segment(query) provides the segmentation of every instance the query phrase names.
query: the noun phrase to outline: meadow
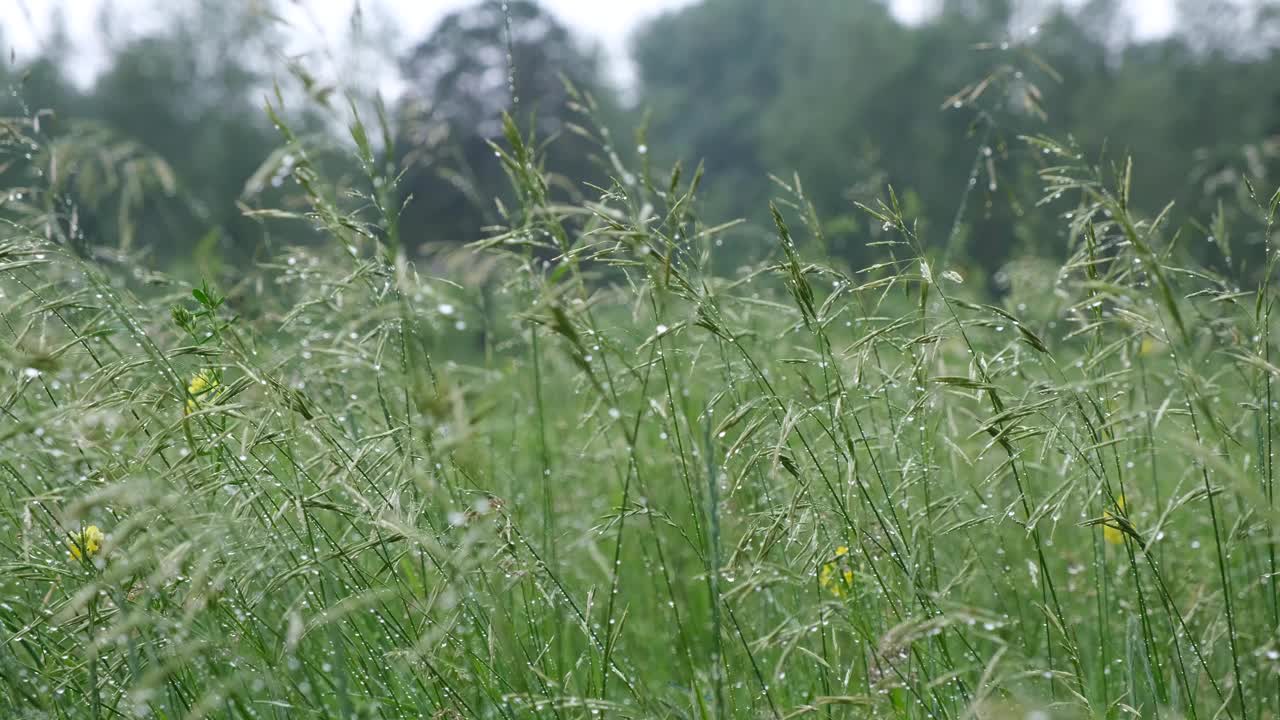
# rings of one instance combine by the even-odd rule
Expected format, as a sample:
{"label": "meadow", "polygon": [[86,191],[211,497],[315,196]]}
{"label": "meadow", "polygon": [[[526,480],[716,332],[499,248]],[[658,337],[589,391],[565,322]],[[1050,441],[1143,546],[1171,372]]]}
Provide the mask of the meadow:
{"label": "meadow", "polygon": [[[539,144],[510,121],[495,148],[517,198],[482,242],[421,257],[404,252],[397,224],[396,177],[357,118],[350,139],[366,176],[340,188],[277,117],[306,209],[252,209],[259,222],[310,225],[318,242],[284,249],[230,281],[194,282],[64,241],[76,229],[38,188],[9,194],[0,253],[0,476],[1,715],[7,718],[1026,718],[1271,718],[1280,706],[1280,614],[1274,474],[1273,228],[1280,196],[1242,183],[1258,225],[1250,286],[1186,250],[1194,233],[1131,209],[1128,165],[1094,160],[1047,138],[1021,138],[1042,157],[1043,203],[1030,211],[1059,225],[1069,258],[1015,266],[1000,296],[947,262],[951,230],[923,237],[891,187],[859,213],[877,229],[875,265],[851,269],[825,259],[823,230],[799,180],[777,180],[773,250],[758,262],[732,255],[735,221],[699,215],[701,172],[627,164],[604,129],[590,129],[615,181],[581,204],[556,200],[540,163]],[[41,155],[38,126],[13,120],[8,133]]]}

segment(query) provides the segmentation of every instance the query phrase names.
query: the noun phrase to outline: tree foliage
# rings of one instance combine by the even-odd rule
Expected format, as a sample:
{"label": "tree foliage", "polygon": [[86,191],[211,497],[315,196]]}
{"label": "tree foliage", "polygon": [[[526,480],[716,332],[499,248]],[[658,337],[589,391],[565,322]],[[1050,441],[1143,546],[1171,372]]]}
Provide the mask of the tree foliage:
{"label": "tree foliage", "polygon": [[[1086,156],[1119,166],[1132,156],[1134,198],[1148,212],[1174,197],[1179,222],[1203,221],[1217,211],[1220,195],[1239,185],[1221,181],[1247,172],[1262,188],[1277,181],[1274,159],[1280,107],[1272,80],[1280,69],[1280,56],[1264,29],[1221,34],[1226,22],[1200,3],[1185,3],[1177,30],[1169,37],[1138,42],[1119,1],[1093,0],[1068,10],[1052,4],[1015,15],[1009,3],[947,0],[922,25],[904,26],[877,0],[791,4],[705,0],[652,21],[634,39],[641,97],[652,109],[652,131],[670,155],[706,159],[715,210],[767,223],[764,200],[779,193],[766,175],[798,176],[835,234],[833,249],[854,264],[869,256],[864,247],[878,237],[878,228],[850,226],[851,204],[892,184],[910,203],[931,244],[962,249],[967,260],[992,270],[1020,255],[1065,256],[1071,239],[1059,231],[1027,225],[1025,209],[1042,200],[1027,179],[1046,162],[1021,138],[1029,134],[1073,138]],[[1230,17],[1274,18],[1274,3],[1253,3]],[[963,220],[953,238],[953,220]]]}
{"label": "tree foliage", "polygon": [[[534,0],[484,0],[449,14],[398,58],[390,42],[380,49],[401,76],[406,90],[394,105],[391,146],[382,150],[398,167],[402,236],[410,248],[475,240],[501,219],[507,181],[489,143],[500,137],[502,113],[511,113],[521,128],[536,128],[554,192],[566,198],[594,195],[616,172],[608,154],[633,150],[609,136],[587,136],[575,123],[576,105],[591,103],[618,135],[636,129],[655,170],[706,163],[705,209],[712,216],[748,218],[734,239],[744,258],[773,251],[766,203],[788,193],[769,177],[800,180],[822,223],[826,249],[856,267],[882,232],[854,210],[892,184],[929,244],[991,275],[1018,257],[1065,256],[1077,238],[1028,221],[1028,209],[1043,201],[1030,180],[1048,161],[1022,139],[1027,136],[1069,138],[1087,158],[1118,168],[1131,156],[1133,202],[1153,213],[1169,198],[1177,201],[1171,218],[1202,238],[1216,215],[1249,215],[1235,179],[1247,175],[1260,187],[1277,184],[1280,110],[1277,2],[1254,0],[1180,3],[1177,28],[1167,37],[1138,41],[1123,0],[1095,0],[1074,4],[941,0],[923,23],[904,25],[883,0],[818,0],[793,4],[759,0],[702,0],[650,20],[632,38],[638,80],[630,98],[648,119],[620,121],[621,93],[605,78],[601,56]],[[187,257],[201,240],[235,262],[249,262],[263,242],[307,242],[305,224],[281,228],[244,217],[262,193],[288,194],[289,159],[260,107],[278,84],[341,112],[338,88],[308,74],[306,57],[280,57],[286,33],[270,1],[247,6],[204,2],[169,10],[161,28],[136,37],[109,36],[107,61],[89,88],[72,83],[68,35],[55,31],[40,56],[6,71],[8,115],[31,115],[48,108],[43,127],[81,171],[61,183],[89,244],[148,250],[161,264]],[[1202,251],[1223,270],[1245,270],[1257,233],[1233,249]],[[331,116],[301,124],[322,143],[342,144],[345,121]]]}
{"label": "tree foliage", "polygon": [[503,113],[511,113],[523,124],[537,127],[541,137],[554,139],[547,154],[548,169],[566,179],[562,187],[573,192],[581,188],[580,183],[597,175],[587,155],[589,145],[564,131],[572,113],[569,107],[571,89],[597,95],[603,89],[598,58],[584,47],[557,18],[531,0],[488,0],[447,15],[424,41],[413,47],[401,66],[409,88],[402,102],[399,156],[407,171],[403,186],[409,199],[404,218],[411,244],[472,241],[482,237],[482,227],[498,222],[493,198],[504,195],[507,182],[489,143],[501,138]]}

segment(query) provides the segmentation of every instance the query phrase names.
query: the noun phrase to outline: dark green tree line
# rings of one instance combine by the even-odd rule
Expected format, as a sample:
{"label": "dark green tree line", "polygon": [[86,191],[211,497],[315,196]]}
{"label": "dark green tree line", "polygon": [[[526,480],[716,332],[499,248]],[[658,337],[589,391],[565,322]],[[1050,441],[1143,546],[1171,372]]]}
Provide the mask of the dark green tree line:
{"label": "dark green tree line", "polygon": [[[387,42],[384,66],[398,68],[406,92],[390,104],[395,140],[385,153],[399,168],[404,205],[401,234],[411,248],[479,239],[500,218],[506,183],[489,143],[498,139],[502,112],[539,131],[556,194],[588,197],[614,173],[598,152],[601,142],[623,154],[639,150],[620,140],[646,122],[646,148],[655,167],[705,162],[704,205],[709,216],[749,218],[737,240],[745,257],[771,251],[766,203],[782,191],[769,177],[799,177],[824,222],[829,251],[857,267],[881,232],[854,209],[892,184],[938,251],[993,273],[1015,256],[1062,256],[1072,239],[1037,219],[1037,204],[1070,213],[1066,201],[1040,198],[1034,173],[1047,161],[1021,138],[1031,134],[1068,138],[1088,157],[1106,165],[1134,158],[1133,198],[1148,213],[1174,200],[1176,224],[1203,241],[1216,215],[1249,215],[1239,179],[1247,175],[1263,190],[1280,182],[1279,6],[1275,1],[1225,0],[1179,4],[1178,27],[1167,37],[1137,42],[1122,0],[1091,0],[1066,11],[1053,2],[1011,4],[1002,0],[941,0],[930,17],[916,26],[900,23],[883,0],[702,0],[653,19],[635,32],[631,53],[637,67],[636,113],[622,114],[620,94],[604,75],[601,55],[533,0],[487,0],[450,14],[398,58]],[[308,73],[308,57],[287,57],[280,49],[294,28],[280,22],[275,3],[201,3],[169,13],[161,29],[116,41],[103,25],[109,53],[91,86],[71,83],[73,55],[66,32],[46,38],[40,56],[4,66],[5,114],[33,114],[50,107],[42,125],[63,166],[58,189],[79,208],[78,226],[86,244],[144,250],[160,265],[184,261],[197,251],[235,263],[251,262],[265,243],[309,241],[306,224],[281,227],[245,217],[246,207],[287,204],[291,190],[279,135],[261,109],[277,86],[332,113],[306,114],[306,102],[292,103],[302,127],[320,142],[343,145],[343,92]],[[1224,270],[1243,271],[1259,237],[1248,233],[1199,250]],[[595,100],[615,139],[579,137],[570,87]],[[14,161],[4,163],[7,184],[18,187]],[[360,50],[378,52],[376,40]]]}

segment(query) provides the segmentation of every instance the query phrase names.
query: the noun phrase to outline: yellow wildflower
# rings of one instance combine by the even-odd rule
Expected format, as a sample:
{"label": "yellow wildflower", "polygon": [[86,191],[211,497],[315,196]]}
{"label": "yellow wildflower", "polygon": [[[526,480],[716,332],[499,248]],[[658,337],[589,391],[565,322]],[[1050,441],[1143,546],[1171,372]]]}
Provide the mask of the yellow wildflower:
{"label": "yellow wildflower", "polygon": [[215,373],[207,369],[203,369],[193,376],[187,388],[188,396],[186,403],[185,414],[189,414],[200,409],[200,397],[215,393],[220,383]]}
{"label": "yellow wildflower", "polygon": [[[1116,516],[1109,510],[1105,510],[1103,516],[1104,520],[1103,529],[1104,540],[1109,543],[1117,545],[1123,544],[1124,540],[1124,533],[1120,528],[1119,523],[1115,520]],[[1116,508],[1118,512],[1123,512],[1125,508],[1125,500],[1123,495],[1116,498]]]}
{"label": "yellow wildflower", "polygon": [[830,562],[823,564],[819,573],[819,583],[823,588],[828,590],[837,597],[841,597],[852,589],[853,573],[849,560],[849,548],[845,546],[838,546],[835,552],[835,558]]}
{"label": "yellow wildflower", "polygon": [[92,557],[100,551],[102,543],[105,537],[101,530],[95,525],[89,525],[79,532],[70,534],[68,541],[69,552],[73,559],[78,560],[83,556]]}

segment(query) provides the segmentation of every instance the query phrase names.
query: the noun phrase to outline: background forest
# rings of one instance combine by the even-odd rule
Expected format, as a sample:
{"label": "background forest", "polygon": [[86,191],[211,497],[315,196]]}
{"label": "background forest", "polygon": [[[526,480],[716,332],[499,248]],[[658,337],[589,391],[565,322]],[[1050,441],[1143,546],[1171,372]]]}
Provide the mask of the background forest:
{"label": "background forest", "polygon": [[[57,31],[40,41],[41,54],[5,64],[6,105],[52,110],[43,128],[78,165],[77,175],[63,178],[79,204],[83,229],[94,245],[145,251],[157,265],[242,266],[274,243],[307,243],[306,228],[265,227],[242,210],[288,200],[287,163],[262,105],[278,84],[301,131],[328,138],[343,150],[349,102],[371,114],[380,85],[400,93],[385,97],[393,145],[378,150],[404,172],[402,236],[414,249],[477,241],[498,218],[494,198],[510,199],[504,175],[487,144],[501,134],[497,116],[506,108],[551,140],[546,161],[559,193],[569,199],[608,179],[594,144],[579,137],[562,79],[591,95],[615,133],[613,150],[659,167],[703,164],[709,182],[703,198],[710,216],[750,220],[725,241],[735,249],[724,262],[755,260],[771,245],[766,203],[779,189],[769,176],[803,181],[823,223],[831,254],[858,268],[881,230],[853,209],[891,183],[928,235],[949,235],[958,195],[972,179],[971,216],[948,243],[958,260],[991,277],[1018,258],[1062,258],[1067,251],[1061,231],[1024,219],[1040,199],[1030,179],[1042,163],[1016,138],[1022,134],[1069,138],[1090,158],[1134,159],[1133,196],[1141,208],[1155,210],[1172,200],[1180,222],[1238,213],[1241,172],[1265,182],[1276,175],[1280,118],[1280,5],[1262,1],[1185,0],[1177,5],[1176,25],[1168,36],[1138,42],[1122,0],[1070,3],[1000,0],[943,0],[920,24],[902,24],[879,0],[816,0],[795,6],[763,0],[702,0],[660,15],[636,29],[628,51],[636,73],[626,88],[604,71],[600,48],[572,34],[562,20],[530,2],[511,3],[514,86],[508,83],[506,19],[497,3],[481,3],[450,14],[401,56],[387,55],[396,27],[375,7],[352,17],[346,46],[290,57],[282,49],[296,29],[284,23],[267,2],[155,4],[103,13],[99,28],[106,54],[88,86],[71,82],[69,36]],[[1246,267],[1251,250],[1224,248],[1204,255],[1224,269]],[[144,10],[152,20],[146,32],[126,30],[129,16]],[[24,25],[14,13],[2,32],[21,33]]]}

